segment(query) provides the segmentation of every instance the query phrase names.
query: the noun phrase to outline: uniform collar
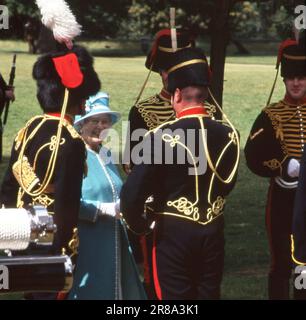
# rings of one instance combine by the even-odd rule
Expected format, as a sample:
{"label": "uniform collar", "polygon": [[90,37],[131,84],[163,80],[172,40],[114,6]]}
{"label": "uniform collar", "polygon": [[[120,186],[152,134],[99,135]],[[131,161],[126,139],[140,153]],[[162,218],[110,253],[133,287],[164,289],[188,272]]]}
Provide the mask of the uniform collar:
{"label": "uniform collar", "polygon": [[171,100],[171,95],[164,87],[159,94],[159,95],[162,99],[170,102]]}
{"label": "uniform collar", "polygon": [[[71,115],[67,114],[66,113],[64,117],[72,126],[74,122],[74,121],[73,117]],[[56,113],[48,112],[50,113],[45,113],[48,115],[53,117],[60,118],[61,116],[61,114],[60,113]]]}
{"label": "uniform collar", "polygon": [[208,116],[208,114],[204,106],[194,106],[192,107],[186,108],[180,112],[177,116],[178,119],[183,118],[188,116],[197,115]]}
{"label": "uniform collar", "polygon": [[283,100],[286,103],[290,105],[296,106],[301,105],[306,105],[306,97],[305,97],[302,99],[298,101],[297,101],[293,99],[287,94],[286,94]]}

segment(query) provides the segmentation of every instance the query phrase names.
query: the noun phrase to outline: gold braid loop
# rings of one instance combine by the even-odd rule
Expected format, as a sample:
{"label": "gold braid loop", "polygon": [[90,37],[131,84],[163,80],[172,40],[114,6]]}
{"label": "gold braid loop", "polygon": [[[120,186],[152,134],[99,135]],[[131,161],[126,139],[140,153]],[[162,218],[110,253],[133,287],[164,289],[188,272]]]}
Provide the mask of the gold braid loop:
{"label": "gold braid loop", "polygon": [[[237,155],[235,163],[233,168],[231,172],[227,178],[225,179],[222,178],[217,171],[215,166],[213,164],[208,151],[207,140],[205,134],[204,125],[203,121],[200,121],[202,132],[204,145],[204,149],[206,153],[208,165],[212,171],[220,181],[226,184],[228,184],[233,180],[235,175],[238,168],[239,161],[240,155],[240,145],[239,136],[236,129],[223,111],[216,100],[215,99],[210,89],[208,89],[209,93],[218,109],[220,111],[224,118],[231,128],[236,138],[236,143]],[[229,145],[230,144],[226,145],[221,154],[219,159],[217,160],[221,160],[226,150],[229,146]],[[233,143],[232,139],[229,144]]]}
{"label": "gold braid loop", "polygon": [[[24,166],[23,167],[24,159],[24,153],[27,145],[30,140],[34,137],[38,130],[47,119],[43,119],[39,125],[38,125],[24,142],[22,145],[21,150],[19,154],[18,160],[20,163],[18,174],[20,178],[19,182],[21,187],[29,196],[33,197],[37,197],[41,195],[45,190],[48,186],[53,176],[58,153],[60,144],[64,142],[61,138],[61,135],[64,122],[64,117],[66,112],[68,101],[69,93],[68,89],[65,89],[65,93],[63,105],[61,112],[61,115],[57,131],[56,137],[51,137],[51,142],[52,148],[50,146],[51,154],[46,172],[44,179],[42,183],[38,184],[38,188],[34,190],[30,189],[26,184],[24,180],[24,176],[23,172]],[[25,139],[25,133],[22,138]]]}

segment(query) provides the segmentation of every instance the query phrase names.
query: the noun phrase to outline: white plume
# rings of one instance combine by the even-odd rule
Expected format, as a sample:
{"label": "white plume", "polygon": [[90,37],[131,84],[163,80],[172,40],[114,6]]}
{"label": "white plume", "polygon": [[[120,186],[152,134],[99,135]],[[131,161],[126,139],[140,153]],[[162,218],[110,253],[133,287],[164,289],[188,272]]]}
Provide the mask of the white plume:
{"label": "white plume", "polygon": [[299,40],[300,35],[300,31],[294,26],[296,25],[293,25],[293,32],[296,42],[299,43],[300,39]]}
{"label": "white plume", "polygon": [[40,10],[42,17],[42,23],[53,32],[54,37],[57,41],[61,43],[65,43],[69,48],[72,47],[72,41],[76,36],[80,35],[82,26],[78,24],[75,17],[69,7],[67,3],[63,0],[36,0],[36,3]]}

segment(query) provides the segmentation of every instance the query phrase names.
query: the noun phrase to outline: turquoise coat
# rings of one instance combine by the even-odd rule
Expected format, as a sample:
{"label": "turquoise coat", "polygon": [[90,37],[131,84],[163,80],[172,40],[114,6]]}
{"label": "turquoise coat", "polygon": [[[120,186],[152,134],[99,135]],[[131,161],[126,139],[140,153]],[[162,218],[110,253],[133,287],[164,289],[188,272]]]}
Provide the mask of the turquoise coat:
{"label": "turquoise coat", "polygon": [[131,249],[129,245],[125,228],[121,221],[109,216],[97,216],[97,202],[115,202],[119,196],[122,182],[117,169],[113,163],[107,160],[106,153],[109,157],[109,152],[105,153],[106,148],[102,148],[103,152],[99,155],[88,148],[87,158],[88,174],[83,180],[81,204],[78,229],[80,242],[73,286],[69,294],[68,299],[90,299],[113,300],[122,299],[126,300],[147,299],[139,277],[138,271],[132,255]]}

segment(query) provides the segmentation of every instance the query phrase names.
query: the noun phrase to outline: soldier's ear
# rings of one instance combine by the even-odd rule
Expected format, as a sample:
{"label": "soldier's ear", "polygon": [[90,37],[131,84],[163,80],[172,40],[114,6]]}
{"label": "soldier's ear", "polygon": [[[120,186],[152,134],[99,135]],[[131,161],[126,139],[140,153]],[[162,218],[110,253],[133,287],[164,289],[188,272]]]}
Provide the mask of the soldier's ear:
{"label": "soldier's ear", "polygon": [[180,103],[182,100],[182,93],[180,89],[178,88],[177,88],[174,93],[173,99],[174,103]]}

